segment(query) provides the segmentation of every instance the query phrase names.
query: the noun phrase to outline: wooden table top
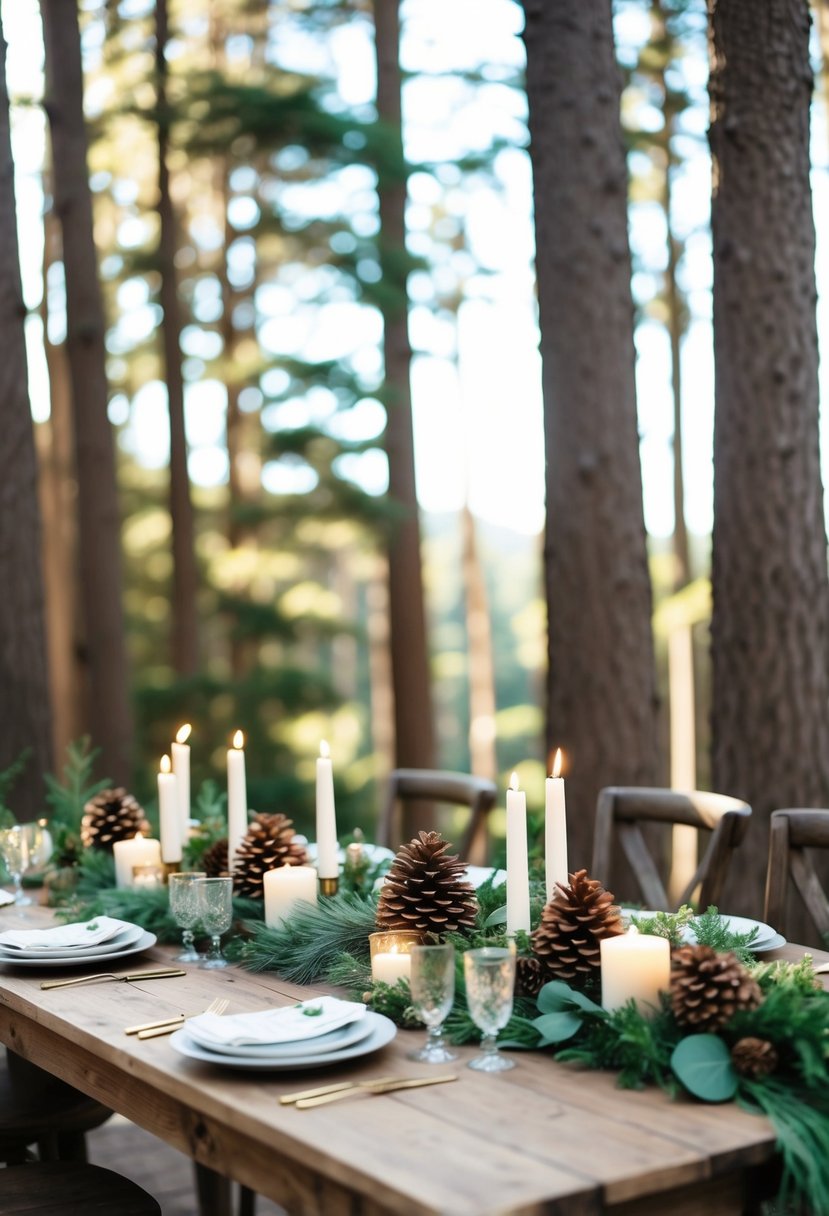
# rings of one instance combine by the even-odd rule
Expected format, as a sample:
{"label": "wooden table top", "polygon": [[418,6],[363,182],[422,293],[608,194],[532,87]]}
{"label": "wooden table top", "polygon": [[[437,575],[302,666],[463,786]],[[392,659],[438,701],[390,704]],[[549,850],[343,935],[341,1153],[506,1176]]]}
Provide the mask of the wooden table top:
{"label": "wooden table top", "polygon": [[[429,1074],[435,1069],[405,1059],[426,1033],[401,1031],[391,1045],[368,1057],[315,1071],[255,1072],[228,1070],[180,1057],[165,1037],[141,1041],[123,1033],[126,1026],[177,1013],[196,1013],[218,995],[230,999],[230,1013],[284,1005],[313,994],[270,973],[255,975],[237,967],[208,971],[191,966],[184,977],[126,984],[108,982],[41,991],[40,980],[64,975],[54,970],[0,968],[0,1042],[128,1117],[198,1161],[263,1193],[299,1216],[518,1216],[663,1213],[671,1191],[671,1216],[699,1210],[702,1197],[707,1214],[741,1209],[721,1206],[734,1171],[763,1164],[774,1157],[774,1134],[765,1119],[744,1112],[733,1103],[716,1106],[685,1099],[672,1101],[655,1088],[636,1093],[617,1089],[614,1076],[558,1065],[544,1053],[513,1053],[517,1068],[491,1076],[464,1067],[476,1049],[461,1047],[455,1084],[352,1099],[305,1111],[277,1104],[279,1095],[336,1080]],[[46,909],[1,909],[0,929],[51,923]],[[157,948],[114,969],[123,973],[169,962],[173,951]],[[788,945],[768,957],[801,958],[804,950]]]}

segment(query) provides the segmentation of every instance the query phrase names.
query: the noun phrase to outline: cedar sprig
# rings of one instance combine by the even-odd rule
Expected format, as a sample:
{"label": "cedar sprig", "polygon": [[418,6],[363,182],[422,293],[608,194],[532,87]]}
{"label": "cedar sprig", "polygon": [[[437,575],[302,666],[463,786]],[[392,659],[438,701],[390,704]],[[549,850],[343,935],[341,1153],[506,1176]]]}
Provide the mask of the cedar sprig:
{"label": "cedar sprig", "polygon": [[667,938],[673,949],[684,943],[687,928],[693,922],[695,914],[693,908],[689,905],[683,905],[674,913],[658,911],[652,916],[638,916],[634,910],[631,915],[631,923],[638,929],[640,933]]}
{"label": "cedar sprig", "polygon": [[751,947],[755,940],[758,932],[757,926],[745,934],[735,933],[729,929],[727,921],[721,917],[716,907],[712,905],[705,912],[694,918],[691,925],[697,944],[709,946],[719,953],[733,952],[744,963],[752,962],[753,957]]}
{"label": "cedar sprig", "polygon": [[617,1081],[620,1088],[640,1089],[649,1084],[657,1084],[667,1092],[674,1093],[678,1088],[670,1069],[671,1052],[681,1036],[678,1032],[667,1002],[663,1002],[660,1012],[646,1018],[630,1003],[604,1017],[586,1017],[572,1045],[556,1052],[556,1060],[577,1062],[592,1069],[614,1070],[619,1073]]}
{"label": "cedar sprig", "polygon": [[376,929],[376,897],[367,898],[351,893],[339,893],[318,905],[297,903],[284,924],[277,928],[260,924],[251,926],[252,937],[246,944],[239,961],[245,968],[257,972],[275,969],[285,978],[298,983],[310,983],[327,977],[329,970],[341,953],[346,952],[358,958],[367,958],[369,952],[368,935]]}
{"label": "cedar sprig", "polygon": [[86,736],[67,745],[66,761],[62,773],[62,780],[51,774],[43,775],[47,789],[46,800],[50,807],[49,830],[52,835],[54,848],[52,860],[60,866],[70,866],[76,864],[85,851],[81,843],[80,828],[85,806],[93,798],[112,784],[108,778],[98,781],[93,780],[93,768],[100,750],[92,747],[90,739]]}

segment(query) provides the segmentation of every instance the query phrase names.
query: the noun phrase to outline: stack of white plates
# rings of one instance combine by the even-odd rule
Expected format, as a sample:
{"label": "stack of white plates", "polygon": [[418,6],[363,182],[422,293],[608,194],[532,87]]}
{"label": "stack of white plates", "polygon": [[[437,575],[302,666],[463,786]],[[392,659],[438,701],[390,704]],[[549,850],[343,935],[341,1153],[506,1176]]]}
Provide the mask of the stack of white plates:
{"label": "stack of white plates", "polygon": [[[170,1044],[180,1054],[192,1059],[237,1069],[276,1071],[322,1067],[372,1053],[387,1045],[396,1035],[396,1027],[390,1019],[367,1010],[361,1005],[353,1004],[350,1013],[345,1002],[321,997],[322,1002],[337,1004],[339,1017],[329,1017],[327,1004],[317,1028],[312,1017],[295,1019],[293,1030],[288,1009],[237,1015],[225,1018],[207,1015],[189,1019],[186,1025],[171,1036]],[[304,1007],[313,1007],[318,1001],[309,1002]],[[302,1004],[296,1008],[301,1017]],[[273,1027],[269,1035],[269,1018]]]}
{"label": "stack of white plates", "polygon": [[[764,923],[749,918],[720,914],[720,918],[728,927],[732,933],[744,935],[756,929],[757,933],[749,948],[752,953],[760,953],[776,949],[786,944],[786,939],[772,927]],[[630,924],[632,916],[638,919],[648,919],[658,914],[654,910],[623,907],[621,911],[626,924]],[[684,933],[684,940],[692,944],[697,940],[690,926]]]}
{"label": "stack of white plates", "polygon": [[0,934],[0,963],[8,966],[54,968],[83,965],[88,961],[102,964],[142,952],[156,943],[156,937],[137,924],[100,916],[91,921],[39,930],[8,930]]}

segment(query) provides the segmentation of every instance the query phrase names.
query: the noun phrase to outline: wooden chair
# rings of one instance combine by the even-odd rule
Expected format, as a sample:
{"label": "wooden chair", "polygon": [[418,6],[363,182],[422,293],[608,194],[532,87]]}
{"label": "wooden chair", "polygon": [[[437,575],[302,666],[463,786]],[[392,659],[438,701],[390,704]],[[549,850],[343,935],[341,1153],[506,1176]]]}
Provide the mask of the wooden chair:
{"label": "wooden chair", "polygon": [[823,941],[829,940],[829,901],[817,873],[813,859],[807,851],[811,849],[829,849],[829,809],[779,809],[771,814],[769,855],[766,887],[764,920],[785,934],[787,896],[790,878]]}
{"label": "wooden chair", "polygon": [[[668,789],[640,787],[606,787],[600,791],[597,807],[591,875],[603,881],[609,881],[613,851],[613,842],[616,835],[629,863],[647,907],[659,910],[674,910],[689,900],[699,886],[698,908],[704,909],[712,904],[719,905],[732,854],[744,837],[750,822],[751,808],[744,802],[732,797],[701,791],[680,792]],[[642,823],[670,825],[685,825],[711,832],[707,847],[692,878],[675,904],[670,901],[641,828]]]}
{"label": "wooden chair", "polygon": [[110,1110],[14,1053],[7,1050],[4,1063],[0,1058],[0,1160],[8,1164],[20,1164],[26,1160],[32,1146],[36,1146],[40,1161],[86,1162],[85,1133],[99,1126],[111,1116]]}
{"label": "wooden chair", "polygon": [[94,1213],[111,1216],[162,1216],[160,1207],[155,1199],[135,1183],[110,1170],[86,1164],[59,1162],[47,1162],[7,1167],[0,1173],[1,1209],[4,1216],[90,1216]]}
{"label": "wooden chair", "polygon": [[378,823],[376,844],[395,848],[417,830],[416,823],[410,830],[406,827],[407,815],[399,813],[400,804],[425,803],[442,803],[471,808],[471,818],[457,847],[460,857],[475,864],[484,864],[486,859],[487,817],[497,801],[497,787],[492,780],[471,775],[439,770],[413,769],[397,769],[390,772],[385,803]]}

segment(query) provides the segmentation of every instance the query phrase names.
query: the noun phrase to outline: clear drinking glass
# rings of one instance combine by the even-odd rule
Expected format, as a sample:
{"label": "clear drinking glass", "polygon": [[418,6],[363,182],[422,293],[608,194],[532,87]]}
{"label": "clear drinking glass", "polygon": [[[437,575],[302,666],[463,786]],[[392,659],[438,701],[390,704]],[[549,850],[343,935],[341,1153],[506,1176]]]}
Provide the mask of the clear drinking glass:
{"label": "clear drinking glass", "polygon": [[427,1042],[420,1050],[410,1053],[408,1058],[422,1062],[440,1064],[457,1059],[457,1054],[446,1045],[443,1036],[443,1024],[453,1004],[455,984],[455,951],[451,944],[413,946],[410,952],[411,966],[410,985],[412,1005],[418,1017],[428,1028]]}
{"label": "clear drinking glass", "polygon": [[24,894],[21,881],[22,875],[29,865],[29,856],[27,838],[22,825],[17,825],[0,831],[0,851],[7,871],[14,885],[14,892],[15,904],[22,906],[32,904],[33,900]]}
{"label": "clear drinking glass", "polygon": [[516,961],[515,951],[507,948],[485,947],[464,952],[464,970],[468,1008],[473,1021],[483,1031],[482,1054],[469,1061],[469,1067],[483,1071],[498,1071],[513,1068],[515,1063],[499,1054],[497,1047],[497,1033],[508,1023],[513,1007]]}
{"label": "clear drinking glass", "polygon": [[182,928],[183,951],[175,959],[180,962],[197,962],[201,959],[194,945],[194,928],[199,918],[198,889],[195,884],[197,879],[206,879],[206,872],[191,872],[184,871],[170,874],[168,878],[168,890],[170,911],[177,925]]}
{"label": "clear drinking glass", "polygon": [[196,879],[194,883],[197,894],[198,918],[211,937],[211,943],[208,953],[200,960],[203,967],[210,968],[226,967],[228,963],[221,952],[220,936],[232,926],[232,905],[233,883],[232,877],[206,877]]}

